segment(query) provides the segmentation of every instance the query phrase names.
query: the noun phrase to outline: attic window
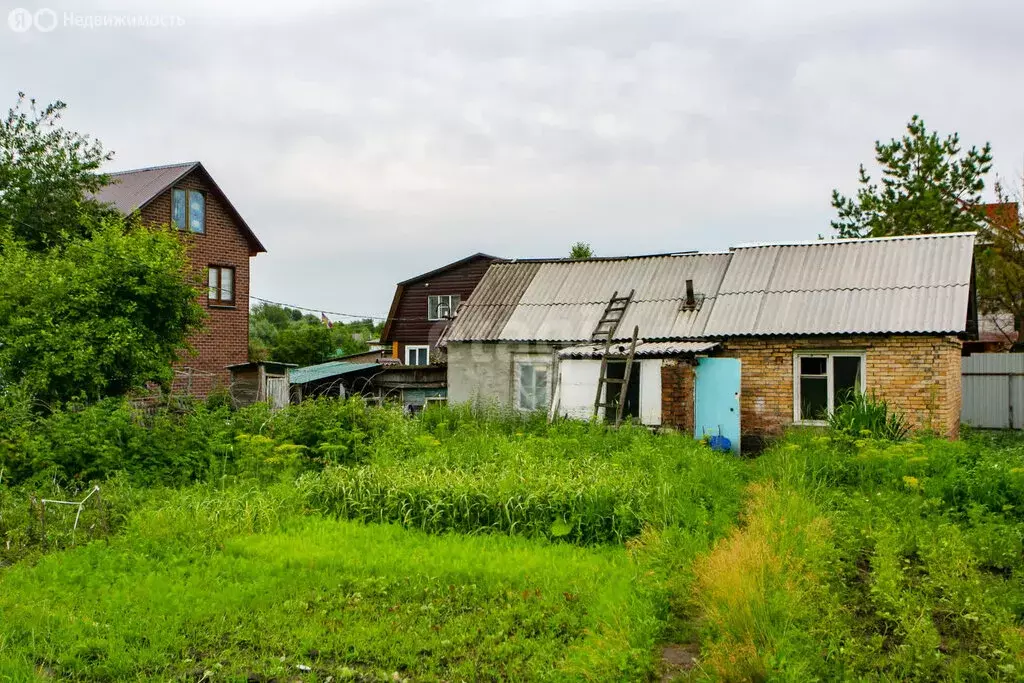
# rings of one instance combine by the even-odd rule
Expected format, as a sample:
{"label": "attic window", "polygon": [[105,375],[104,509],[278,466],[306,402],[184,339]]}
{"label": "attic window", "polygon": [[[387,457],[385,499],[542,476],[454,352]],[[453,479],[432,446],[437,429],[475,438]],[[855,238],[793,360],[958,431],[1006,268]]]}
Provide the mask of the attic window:
{"label": "attic window", "polygon": [[171,214],[171,222],[177,229],[182,230],[188,229],[192,233],[201,234],[205,233],[205,194],[198,190],[188,190],[176,188],[172,191]]}
{"label": "attic window", "polygon": [[428,321],[434,321],[451,319],[459,305],[460,301],[460,295],[430,295],[428,298]]}

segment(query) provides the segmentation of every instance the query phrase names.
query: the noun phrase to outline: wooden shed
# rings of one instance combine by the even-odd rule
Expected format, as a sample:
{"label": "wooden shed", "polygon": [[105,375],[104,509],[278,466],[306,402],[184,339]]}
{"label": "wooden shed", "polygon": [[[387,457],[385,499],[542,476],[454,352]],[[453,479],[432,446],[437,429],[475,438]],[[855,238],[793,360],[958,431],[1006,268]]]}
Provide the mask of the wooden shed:
{"label": "wooden shed", "polygon": [[289,402],[289,369],[297,366],[293,364],[262,361],[228,366],[231,373],[231,384],[230,393],[235,407],[250,405],[257,402],[269,402],[274,409],[284,408]]}

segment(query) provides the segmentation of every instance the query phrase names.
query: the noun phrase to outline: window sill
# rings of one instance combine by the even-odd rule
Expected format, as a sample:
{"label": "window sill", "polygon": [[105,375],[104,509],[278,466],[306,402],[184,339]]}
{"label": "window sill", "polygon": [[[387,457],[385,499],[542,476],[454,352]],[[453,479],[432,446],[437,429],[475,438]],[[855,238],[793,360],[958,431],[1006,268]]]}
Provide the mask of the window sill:
{"label": "window sill", "polygon": [[817,427],[827,427],[829,423],[827,420],[797,420],[792,423],[796,426]]}
{"label": "window sill", "polygon": [[208,303],[208,308],[215,309],[228,310],[232,310],[238,307],[234,304],[224,304]]}

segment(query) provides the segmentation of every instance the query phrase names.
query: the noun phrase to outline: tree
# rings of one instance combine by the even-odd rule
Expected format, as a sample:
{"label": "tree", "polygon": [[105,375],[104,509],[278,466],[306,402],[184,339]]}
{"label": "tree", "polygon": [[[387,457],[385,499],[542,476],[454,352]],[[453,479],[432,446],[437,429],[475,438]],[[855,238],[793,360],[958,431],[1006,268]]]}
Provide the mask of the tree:
{"label": "tree", "polygon": [[282,329],[277,336],[276,345],[271,349],[270,359],[278,362],[293,363],[303,366],[313,365],[325,362],[333,356],[335,348],[331,330],[322,324],[304,322]]}
{"label": "tree", "polygon": [[61,128],[58,123],[66,106],[61,100],[38,109],[34,99],[26,99],[24,93],[19,93],[17,103],[0,123],[0,225],[6,225],[9,237],[16,239],[32,250],[40,250],[64,244],[70,239],[87,236],[111,211],[89,198],[108,182],[108,177],[99,172],[100,165],[112,158],[99,142],[84,135]]}
{"label": "tree", "polygon": [[985,175],[991,170],[992,158],[990,145],[986,143],[980,150],[973,146],[964,153],[956,133],[941,139],[937,133],[928,131],[923,120],[915,114],[907,125],[907,135],[887,143],[875,142],[876,160],[882,172],[880,185],[873,182],[864,166],[860,166],[860,186],[855,199],[846,197],[833,189],[832,202],[838,217],[830,223],[842,238],[975,231],[982,216],[980,208]]}
{"label": "tree", "polygon": [[594,258],[595,255],[590,244],[585,242],[580,241],[575,243],[571,246],[570,259],[587,259]]}
{"label": "tree", "polygon": [[1019,209],[1024,192],[1013,197],[997,182],[996,191],[1000,204],[991,205],[977,240],[976,259],[979,309],[982,313],[991,314],[1002,313],[1012,315],[1012,328],[1002,330],[1008,337],[1011,331],[1024,332],[1024,218]]}
{"label": "tree", "polygon": [[0,256],[0,379],[5,384],[18,383],[36,399],[47,402],[122,395],[150,381],[169,383],[173,377],[171,365],[189,335],[200,327],[203,317],[189,271],[184,245],[171,232],[156,231],[110,219],[99,222],[91,239],[72,240],[62,248],[39,252],[19,240],[8,240]]}
{"label": "tree", "polygon": [[369,347],[367,341],[380,334],[380,326],[368,319],[344,323],[334,322],[331,328],[326,327],[318,317],[312,314],[305,314],[300,310],[269,303],[260,303],[252,309],[250,316],[250,359],[255,360],[272,360],[306,365],[320,363],[337,356],[366,351]]}

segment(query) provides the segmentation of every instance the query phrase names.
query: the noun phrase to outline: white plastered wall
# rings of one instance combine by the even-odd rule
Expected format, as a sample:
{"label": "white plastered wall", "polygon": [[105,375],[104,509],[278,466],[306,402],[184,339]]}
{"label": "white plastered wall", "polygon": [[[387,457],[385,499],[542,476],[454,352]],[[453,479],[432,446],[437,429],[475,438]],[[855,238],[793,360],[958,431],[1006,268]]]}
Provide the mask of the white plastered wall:
{"label": "white plastered wall", "polygon": [[[559,362],[559,384],[556,393],[558,403],[557,410],[560,415],[574,419],[587,420],[592,419],[601,363],[601,360],[565,359]],[[658,359],[648,359],[635,362],[634,371],[640,370],[640,417],[643,424],[653,426],[661,425],[661,369],[662,361]]]}

